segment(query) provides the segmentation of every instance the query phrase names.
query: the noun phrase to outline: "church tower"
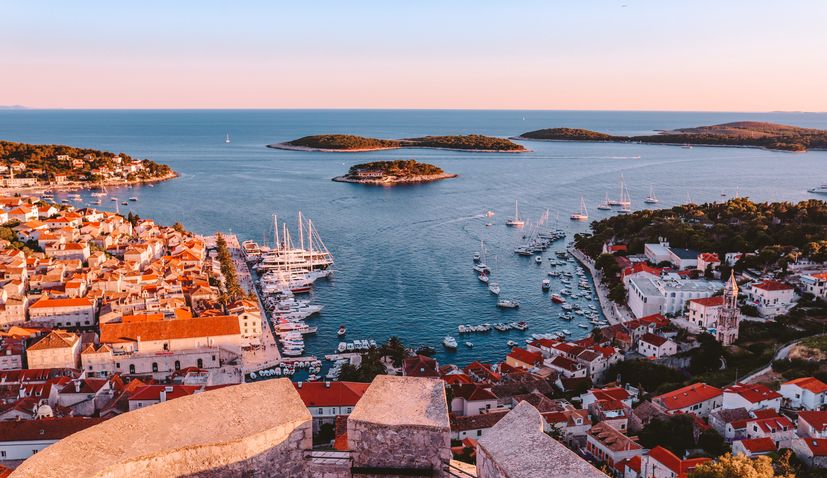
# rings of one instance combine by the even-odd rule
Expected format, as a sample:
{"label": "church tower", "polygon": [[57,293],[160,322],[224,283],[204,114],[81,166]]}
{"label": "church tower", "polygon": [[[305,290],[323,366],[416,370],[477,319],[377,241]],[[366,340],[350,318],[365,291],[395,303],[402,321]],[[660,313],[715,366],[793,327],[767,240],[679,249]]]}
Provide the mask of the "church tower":
{"label": "church tower", "polygon": [[738,289],[733,270],[729,279],[724,289],[723,298],[723,304],[719,313],[716,338],[722,345],[727,346],[732,344],[738,337],[738,331],[740,320],[740,310],[738,306]]}

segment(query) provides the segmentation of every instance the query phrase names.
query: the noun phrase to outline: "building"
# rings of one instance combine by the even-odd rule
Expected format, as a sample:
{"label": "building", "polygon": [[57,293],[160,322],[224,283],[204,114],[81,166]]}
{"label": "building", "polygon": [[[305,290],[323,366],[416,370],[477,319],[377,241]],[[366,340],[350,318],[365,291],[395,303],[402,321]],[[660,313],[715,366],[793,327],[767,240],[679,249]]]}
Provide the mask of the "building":
{"label": "building", "polygon": [[532,352],[518,347],[514,347],[509,354],[506,355],[506,364],[516,368],[531,369],[540,365],[543,363],[543,355],[539,352]]}
{"label": "building", "polygon": [[798,413],[797,432],[798,436],[808,438],[827,438],[827,411],[802,411]]}
{"label": "building", "polygon": [[763,455],[767,455],[776,452],[777,448],[775,443],[771,438],[766,437],[762,438],[758,438],[735,440],[732,444],[732,455],[742,454],[752,458]]}
{"label": "building", "polygon": [[785,405],[793,409],[818,410],[827,403],[827,384],[813,377],[803,377],[797,379],[791,380],[782,384],[779,391],[783,398]]}
{"label": "building", "polygon": [[761,384],[752,384],[736,383],[738,384],[723,389],[723,408],[727,409],[744,408],[749,411],[767,409],[771,409],[777,412],[780,410],[782,395]]}
{"label": "building", "polygon": [[28,368],[33,369],[66,368],[80,368],[81,339],[79,335],[59,330],[54,330],[26,349],[26,353]]}
{"label": "building", "polygon": [[712,461],[708,458],[680,459],[673,453],[667,449],[657,445],[646,454],[641,457],[641,465],[640,476],[647,478],[684,478],[696,467],[700,465]]}
{"label": "building", "polygon": [[62,439],[72,434],[103,422],[101,418],[73,417],[55,417],[30,420],[8,420],[0,421],[0,461],[9,460],[24,460]]}
{"label": "building", "polygon": [[733,271],[728,282],[724,289],[722,306],[718,311],[718,319],[714,328],[708,329],[708,332],[714,336],[722,345],[727,346],[732,344],[738,339],[741,316],[740,310],[738,306],[738,287]]}
{"label": "building", "polygon": [[334,426],[336,421],[336,417],[349,415],[370,384],[354,382],[295,382],[294,385],[301,399],[313,417],[313,429],[316,434],[323,425]]}
{"label": "building", "polygon": [[629,276],[626,280],[628,295],[628,306],[637,319],[655,314],[674,315],[683,312],[688,301],[692,299],[710,297],[721,289],[723,285],[718,281],[712,281],[701,279],[685,279],[674,276],[659,278],[647,273],[640,273]]}
{"label": "building", "polygon": [[195,394],[203,390],[203,386],[183,385],[146,385],[137,389],[128,397],[129,411],[132,411],[165,402],[173,399]]}
{"label": "building", "polygon": [[633,457],[645,453],[645,449],[634,440],[625,435],[620,431],[606,423],[598,423],[591,428],[587,433],[586,438],[586,451],[593,456],[596,460],[604,462],[613,468],[622,461]]}
{"label": "building", "polygon": [[663,262],[668,262],[680,270],[697,267],[699,252],[688,249],[671,247],[669,243],[664,238],[660,238],[659,244],[644,244],[644,254],[649,261],[657,265]]}
{"label": "building", "polygon": [[32,304],[29,308],[29,312],[30,320],[37,323],[60,327],[85,327],[94,326],[96,322],[96,304],[94,299],[84,298],[66,298],[54,299],[45,297]]}
{"label": "building", "polygon": [[748,293],[748,303],[757,307],[759,314],[763,317],[773,317],[785,313],[795,304],[796,296],[794,288],[788,284],[773,280],[764,280],[750,286]]}
{"label": "building", "polygon": [[403,375],[407,376],[439,378],[438,364],[436,360],[426,356],[417,354],[413,357],[404,359],[403,364]]}
{"label": "building", "polygon": [[700,253],[697,258],[697,269],[702,272],[706,272],[708,268],[714,269],[720,266],[721,262],[718,254],[712,253]]}
{"label": "building", "polygon": [[793,441],[791,448],[798,458],[805,466],[813,468],[827,468],[827,438],[801,438]]}
{"label": "building", "polygon": [[771,439],[777,448],[789,448],[793,440],[796,436],[796,427],[789,418],[777,415],[764,417],[768,413],[758,413],[756,418],[749,420],[746,424],[746,430],[747,438],[751,439],[762,438],[767,438]]}
{"label": "building", "polygon": [[804,292],[812,294],[816,297],[824,299],[827,298],[827,273],[818,273],[814,274],[807,274],[799,276],[799,281]]}
{"label": "building", "polygon": [[688,321],[693,325],[697,325],[700,329],[705,331],[716,327],[720,310],[723,306],[723,296],[713,296],[713,297],[694,299],[690,300],[688,306]]}
{"label": "building", "polygon": [[462,440],[468,438],[472,438],[476,439],[482,436],[502,419],[507,413],[506,409],[489,413],[466,416],[450,415],[451,435],[452,440]]}
{"label": "building", "polygon": [[671,340],[661,336],[656,335],[649,333],[647,333],[642,336],[638,342],[638,353],[647,357],[659,358],[673,355],[677,353],[677,344]]}
{"label": "building", "polygon": [[458,416],[468,416],[482,414],[498,408],[498,397],[490,389],[478,384],[458,384],[450,387],[452,399],[450,405],[451,412]]}
{"label": "building", "polygon": [[721,407],[723,402],[723,394],[721,390],[703,383],[697,383],[654,397],[653,401],[665,408],[669,414],[684,413],[692,413],[701,417],[707,417],[709,413]]}

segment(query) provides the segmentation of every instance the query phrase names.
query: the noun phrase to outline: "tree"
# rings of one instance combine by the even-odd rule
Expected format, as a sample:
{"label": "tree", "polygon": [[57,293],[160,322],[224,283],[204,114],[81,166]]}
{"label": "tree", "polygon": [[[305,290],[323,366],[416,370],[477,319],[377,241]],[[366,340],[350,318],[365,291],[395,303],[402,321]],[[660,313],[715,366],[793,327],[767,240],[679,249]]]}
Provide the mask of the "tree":
{"label": "tree", "polygon": [[697,445],[710,455],[715,456],[719,456],[726,452],[729,448],[724,439],[718,432],[713,429],[710,429],[702,432],[699,437]]}
{"label": "tree", "polygon": [[689,415],[683,414],[660,419],[652,420],[639,434],[640,443],[647,448],[652,448],[659,445],[668,449],[679,456],[683,455],[687,449],[695,448],[694,429],[693,419]]}
{"label": "tree", "polygon": [[697,374],[720,369],[721,365],[721,358],[723,354],[723,346],[711,334],[703,333],[698,336],[700,347],[691,352],[692,359],[690,365],[690,370],[693,374]]}
{"label": "tree", "polygon": [[185,234],[186,230],[183,224],[179,222],[177,222],[173,224],[172,228],[176,231],[183,234],[184,232]]}
{"label": "tree", "polygon": [[608,297],[611,300],[616,303],[621,304],[625,303],[626,299],[626,291],[622,283],[618,283],[611,287]]}
{"label": "tree", "polygon": [[408,356],[408,352],[401,340],[396,336],[391,336],[381,348],[382,354],[389,357],[395,367],[401,367],[405,358]]}
{"label": "tree", "polygon": [[[741,454],[734,456],[729,453],[719,457],[717,461],[701,464],[688,474],[688,478],[768,478],[785,477],[785,475],[776,475],[773,468],[771,459],[766,456],[760,456],[753,459]],[[786,475],[790,478],[794,478],[794,475]]]}

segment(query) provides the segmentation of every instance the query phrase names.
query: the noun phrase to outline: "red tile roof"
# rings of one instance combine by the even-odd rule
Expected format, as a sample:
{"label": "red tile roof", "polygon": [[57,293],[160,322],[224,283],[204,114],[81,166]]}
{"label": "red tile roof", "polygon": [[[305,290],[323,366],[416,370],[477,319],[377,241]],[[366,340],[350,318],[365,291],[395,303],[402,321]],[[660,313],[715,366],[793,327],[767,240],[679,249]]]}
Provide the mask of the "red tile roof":
{"label": "red tile roof", "polygon": [[660,446],[657,446],[649,451],[649,455],[650,459],[654,459],[668,468],[679,478],[685,477],[687,473],[699,465],[711,461],[711,458],[698,458],[682,460],[669,450]]}
{"label": "red tile roof", "polygon": [[655,346],[660,347],[668,341],[666,338],[649,333],[647,333],[642,336],[640,340],[646,342]]}
{"label": "red tile roof", "polygon": [[104,419],[81,417],[60,417],[56,418],[45,418],[34,420],[16,420],[0,421],[0,441],[12,440],[17,441],[27,441],[60,440],[72,434],[102,422]]}
{"label": "red tile roof", "polygon": [[724,393],[732,393],[737,394],[752,403],[758,403],[765,400],[771,400],[782,397],[779,393],[772,390],[766,386],[761,384],[746,384],[739,383],[724,389]]}
{"label": "red tile roof", "polygon": [[806,438],[802,439],[814,456],[822,457],[827,455],[827,438]]}
{"label": "red tile roof", "polygon": [[715,307],[723,305],[723,296],[713,296],[715,297],[702,298],[690,299],[690,303],[694,303],[706,307]]}
{"label": "red tile roof", "polygon": [[623,401],[629,399],[630,395],[626,389],[619,387],[609,387],[601,389],[592,389],[588,391],[598,400],[610,400],[610,399]]}
{"label": "red tile roof", "polygon": [[491,400],[496,400],[497,397],[490,389],[478,384],[461,384],[457,385],[451,386],[452,396],[455,398],[461,398],[468,401]]}
{"label": "red tile roof", "polygon": [[293,383],[301,398],[307,407],[342,407],[355,406],[367,389],[370,383],[348,382],[303,382],[305,383]]}
{"label": "red tile roof", "polygon": [[415,356],[404,360],[403,365],[404,375],[416,377],[438,377],[437,362],[432,358],[421,355],[417,355]]}
{"label": "red tile roof", "polygon": [[777,450],[775,444],[771,438],[767,437],[763,437],[761,438],[745,439],[739,440],[745,449],[751,453],[760,453],[773,452]]}
{"label": "red tile roof", "polygon": [[769,291],[792,290],[793,288],[792,286],[778,281],[770,280],[765,280],[759,283],[753,284],[753,287],[764,290]]}
{"label": "red tile roof", "polygon": [[813,377],[804,377],[792,380],[791,380],[783,384],[795,385],[803,389],[805,389],[815,394],[827,392],[827,384]]}
{"label": "red tile roof", "polygon": [[715,387],[710,386],[704,383],[697,383],[654,397],[664,406],[670,410],[676,410],[685,408],[701,402],[709,400],[722,395],[722,391]]}
{"label": "red tile roof", "polygon": [[536,365],[542,362],[543,358],[542,354],[538,352],[531,352],[527,350],[520,348],[516,347],[506,356],[513,359],[526,364],[532,365]]}
{"label": "red tile roof", "polygon": [[30,308],[34,308],[67,307],[86,307],[94,305],[93,301],[87,298],[54,299],[42,298],[30,306]]}
{"label": "red tile roof", "polygon": [[166,392],[166,399],[168,400],[194,394],[202,388],[199,386],[177,385],[146,385],[146,386],[139,388],[129,396],[129,400],[152,401],[160,401],[161,392],[167,389],[167,387],[171,387],[171,390]]}
{"label": "red tile roof", "polygon": [[799,424],[802,420],[807,423],[815,430],[821,432],[827,431],[827,411],[802,411],[798,413]]}
{"label": "red tile roof", "polygon": [[197,318],[123,323],[105,323],[100,325],[100,343],[134,342],[139,337],[145,341],[179,339],[184,338],[232,335],[240,334],[239,322],[237,316],[213,316]]}
{"label": "red tile roof", "polygon": [[698,259],[708,263],[719,262],[720,262],[720,259],[717,253],[702,253],[698,255]]}

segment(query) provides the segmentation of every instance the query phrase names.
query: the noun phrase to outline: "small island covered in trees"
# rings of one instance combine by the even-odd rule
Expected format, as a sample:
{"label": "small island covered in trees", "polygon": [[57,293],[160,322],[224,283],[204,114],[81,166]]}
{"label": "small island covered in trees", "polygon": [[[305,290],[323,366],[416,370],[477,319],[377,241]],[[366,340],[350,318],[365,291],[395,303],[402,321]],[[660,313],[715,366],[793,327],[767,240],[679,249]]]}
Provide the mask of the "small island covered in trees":
{"label": "small island covered in trees", "polygon": [[379,139],[352,135],[330,134],[307,136],[287,142],[267,145],[271,148],[304,151],[331,152],[360,152],[407,148],[425,148],[480,152],[523,152],[528,151],[525,147],[508,139],[474,134],[453,136],[428,136],[416,138],[392,139]]}
{"label": "small island covered in trees", "polygon": [[440,168],[436,166],[411,160],[397,160],[393,161],[380,161],[355,165],[351,167],[346,175],[333,178],[333,181],[387,186],[392,185],[428,182],[455,177],[458,175],[446,173]]}
{"label": "small island covered in trees", "polygon": [[14,189],[35,188],[57,189],[154,182],[173,178],[177,175],[169,166],[145,159],[135,159],[123,153],[118,154],[86,148],[79,148],[63,145],[37,145],[5,141],[0,141],[0,182],[4,188]]}
{"label": "small island covered in trees", "polygon": [[714,125],[665,131],[652,135],[628,136],[617,136],[583,129],[569,128],[557,128],[543,129],[524,133],[515,138],[522,140],[594,141],[599,142],[632,142],[662,144],[718,146],[757,147],[774,150],[793,151],[806,151],[810,149],[827,149],[827,130],[822,130],[764,122],[743,121]]}

